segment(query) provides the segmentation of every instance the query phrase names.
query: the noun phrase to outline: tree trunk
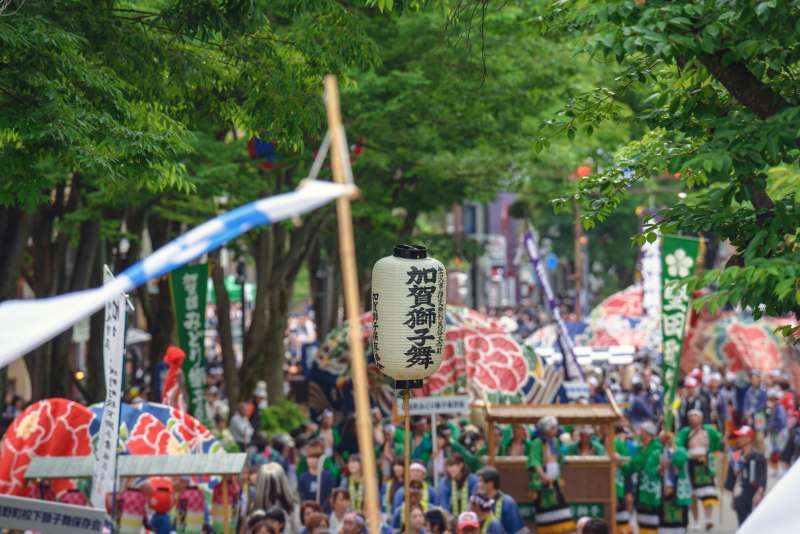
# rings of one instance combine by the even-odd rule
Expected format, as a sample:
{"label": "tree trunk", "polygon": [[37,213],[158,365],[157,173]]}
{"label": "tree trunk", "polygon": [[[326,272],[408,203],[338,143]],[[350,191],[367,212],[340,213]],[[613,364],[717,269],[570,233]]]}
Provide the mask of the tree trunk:
{"label": "tree trunk", "polygon": [[[65,292],[74,292],[88,288],[91,277],[100,240],[100,223],[98,219],[91,219],[81,223],[79,243],[75,254],[73,272]],[[50,393],[55,396],[69,396],[72,373],[68,359],[70,347],[72,343],[72,328],[69,329],[55,338],[52,342],[52,348],[50,356],[52,360],[51,371],[54,377],[54,382],[52,380]],[[63,261],[70,261],[66,254]],[[66,271],[66,264],[63,270]]]}
{"label": "tree trunk", "polygon": [[[155,384],[155,378],[157,374],[157,367],[172,339],[172,335],[175,324],[167,275],[158,280],[158,294],[149,294],[148,284],[143,285],[140,291],[140,299],[143,303],[143,309],[147,322],[147,328],[151,336],[149,351],[149,371],[151,378],[151,383]],[[169,242],[172,235],[172,223],[162,218],[151,216],[148,220],[148,227],[151,241],[154,251]],[[154,396],[160,392],[153,392]]]}
{"label": "tree trunk", "polygon": [[288,310],[294,284],[300,269],[305,262],[311,249],[315,245],[325,217],[324,212],[318,211],[307,216],[302,225],[291,230],[278,223],[259,233],[253,250],[256,263],[257,290],[256,304],[246,338],[246,348],[239,374],[241,391],[248,395],[260,376],[267,382],[269,401],[275,403],[283,399],[283,366],[285,359],[284,335],[288,319]]}
{"label": "tree trunk", "polygon": [[230,299],[224,281],[224,272],[220,262],[220,252],[218,248],[209,254],[209,261],[211,265],[211,274],[216,297],[217,323],[217,329],[219,336],[222,355],[224,375],[224,383],[231,413],[235,411],[239,401],[239,384],[236,363],[236,358],[233,347],[233,341],[230,314]]}
{"label": "tree trunk", "polygon": [[270,293],[270,312],[267,333],[264,343],[264,357],[263,370],[261,374],[266,382],[269,403],[274,404],[281,401],[285,398],[284,391],[284,367],[286,350],[284,334],[287,326],[289,305],[294,281],[278,288]]}
{"label": "tree trunk", "polygon": [[[101,402],[106,396],[105,387],[105,366],[103,349],[104,339],[105,313],[104,309],[90,316],[90,335],[87,348],[87,376],[86,389],[88,394],[87,403]],[[95,259],[90,285],[97,288],[103,284],[103,266],[106,260],[105,240],[101,240]]]}
{"label": "tree trunk", "polygon": [[30,233],[31,221],[31,215],[15,208],[8,208],[0,207],[0,250],[2,250],[2,261],[0,261],[0,301],[16,297],[17,289],[17,283],[28,237]]}
{"label": "tree trunk", "polygon": [[339,282],[338,269],[338,255],[322,256],[322,247],[317,239],[317,244],[313,247],[309,257],[308,266],[309,270],[310,290],[315,317],[317,338],[321,343],[331,330],[336,326],[338,315],[339,294],[338,287]]}

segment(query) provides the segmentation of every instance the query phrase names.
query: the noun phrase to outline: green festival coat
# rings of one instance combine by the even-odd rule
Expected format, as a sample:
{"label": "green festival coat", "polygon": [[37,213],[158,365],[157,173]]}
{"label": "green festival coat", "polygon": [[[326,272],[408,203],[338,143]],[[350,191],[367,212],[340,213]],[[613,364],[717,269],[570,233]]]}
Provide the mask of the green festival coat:
{"label": "green festival coat", "polygon": [[[709,472],[712,477],[715,475],[715,465],[714,452],[722,451],[722,437],[718,430],[712,425],[705,424],[703,427],[707,432],[709,439],[709,447],[707,453],[707,464]],[[676,444],[681,447],[688,449],[688,438],[690,430],[690,427],[683,427],[678,433],[676,437]]]}
{"label": "green festival coat", "polygon": [[[591,439],[590,443],[592,450],[592,454],[596,456],[602,456],[606,454],[606,451],[604,446],[597,437],[593,436]],[[580,445],[580,441],[574,441],[567,446],[566,455],[579,455]]]}
{"label": "green festival coat", "polygon": [[692,489],[688,474],[688,453],[686,449],[680,445],[676,445],[675,451],[672,457],[672,463],[678,472],[678,478],[675,491],[677,506],[683,507],[691,505]]}
{"label": "green festival coat", "polygon": [[658,508],[661,503],[661,477],[659,471],[661,451],[661,443],[656,439],[652,439],[646,448],[638,443],[636,452],[629,462],[623,464],[622,468],[626,474],[638,473],[638,489],[635,493],[636,503],[646,508]]}
{"label": "green festival coat", "polygon": [[[527,466],[530,471],[530,476],[529,489],[536,491],[540,491],[544,486],[541,478],[534,468],[539,467],[545,470],[544,459],[544,443],[541,437],[537,437],[531,444],[528,450],[528,457]],[[559,465],[562,465],[564,461],[564,455],[559,453],[558,456]]]}

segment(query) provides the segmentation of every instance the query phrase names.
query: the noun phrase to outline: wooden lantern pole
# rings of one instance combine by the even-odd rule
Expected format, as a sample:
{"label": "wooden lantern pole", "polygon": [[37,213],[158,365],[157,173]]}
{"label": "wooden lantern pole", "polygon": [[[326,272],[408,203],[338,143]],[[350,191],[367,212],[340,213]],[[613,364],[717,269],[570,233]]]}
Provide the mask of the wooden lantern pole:
{"label": "wooden lantern pole", "polygon": [[409,503],[410,497],[410,461],[411,451],[410,404],[410,389],[406,388],[403,393],[404,411],[404,505],[404,509],[403,513],[404,517],[404,530],[406,534],[411,534],[410,521],[410,516],[411,512]]}
{"label": "wooden lantern pole", "polygon": [[[364,507],[369,533],[380,533],[380,521],[376,466],[373,442],[373,430],[371,426],[366,364],[362,336],[357,273],[350,201],[348,196],[339,196],[336,204],[337,210],[338,234],[342,272],[346,317],[349,323],[349,345],[352,359],[351,363],[353,387],[356,415],[356,424],[359,448],[363,468],[365,494]],[[349,174],[345,166],[345,142],[340,109],[338,87],[336,77],[328,74],[324,79],[325,93],[325,101],[331,144],[330,148],[333,176],[336,183],[345,184]]]}
{"label": "wooden lantern pole", "polygon": [[224,523],[223,528],[224,534],[230,534],[230,509],[229,488],[228,484],[229,482],[228,477],[226,474],[222,479],[222,489],[223,511],[223,519]]}

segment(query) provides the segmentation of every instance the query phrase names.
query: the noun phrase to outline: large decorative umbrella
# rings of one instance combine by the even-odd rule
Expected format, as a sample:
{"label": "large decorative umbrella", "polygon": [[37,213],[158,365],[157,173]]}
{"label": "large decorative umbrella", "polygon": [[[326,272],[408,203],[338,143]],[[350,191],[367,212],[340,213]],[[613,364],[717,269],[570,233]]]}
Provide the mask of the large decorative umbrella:
{"label": "large decorative umbrella", "polygon": [[715,365],[724,365],[732,371],[756,369],[766,372],[787,367],[795,349],[774,330],[788,324],[795,324],[796,320],[791,317],[784,318],[766,317],[756,320],[751,315],[743,313],[725,312],[721,316],[701,318],[689,333],[682,359],[682,367],[686,370],[704,363]]}
{"label": "large decorative umbrella", "polygon": [[642,287],[637,284],[609,296],[593,309],[589,318],[589,345],[593,347],[608,347],[622,345],[634,346],[637,350],[646,349],[657,353],[661,351],[661,330],[659,318],[645,315],[642,303],[644,293]]}
{"label": "large decorative umbrella", "polygon": [[[525,339],[525,345],[534,349],[551,349],[555,351],[559,351],[558,338],[558,327],[554,324],[548,324],[538,329]],[[567,331],[575,346],[587,346],[590,340],[589,336],[588,323],[584,321],[566,321],[565,324]]]}
{"label": "large decorative umbrella", "polygon": [[643,305],[642,306],[644,292],[642,286],[638,285],[633,285],[611,295],[605,299],[591,311],[591,317],[602,316],[623,316],[636,318],[644,316]]}
{"label": "large decorative umbrella", "polygon": [[[18,415],[3,437],[0,447],[0,494],[27,495],[30,488],[23,477],[32,458],[40,456],[90,456],[98,438],[102,406],[98,405],[90,407],[65,399],[53,398],[34,403]],[[160,404],[142,403],[135,405],[123,404],[121,409],[119,450],[121,454],[152,455],[224,452],[222,446],[204,426],[190,415]],[[71,480],[53,481],[53,488],[58,492],[73,487]]]}
{"label": "large decorative umbrella", "polygon": [[[542,368],[534,351],[517,343],[496,321],[468,308],[448,306],[446,315],[445,346],[442,365],[436,373],[426,380],[424,388],[415,391],[415,395],[445,395],[459,393],[467,393],[478,399],[485,399],[495,402],[527,402]],[[350,371],[350,357],[347,342],[347,325],[330,333],[315,355],[315,366],[321,383],[330,386],[333,381],[339,389],[346,386]],[[362,316],[362,330],[366,343],[366,354],[371,363],[370,386],[374,398],[392,400],[391,387],[381,379],[372,361],[372,353],[368,340],[372,330],[372,316],[368,313]],[[326,376],[337,378],[325,381]],[[336,396],[335,392],[327,397]]]}

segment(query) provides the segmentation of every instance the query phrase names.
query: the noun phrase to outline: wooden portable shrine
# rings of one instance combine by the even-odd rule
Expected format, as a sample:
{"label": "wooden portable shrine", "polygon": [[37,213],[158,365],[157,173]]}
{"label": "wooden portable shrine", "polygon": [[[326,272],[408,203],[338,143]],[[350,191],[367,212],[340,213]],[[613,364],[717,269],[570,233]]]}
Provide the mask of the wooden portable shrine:
{"label": "wooden portable shrine", "polygon": [[[526,456],[496,456],[497,446],[495,428],[497,424],[534,424],[544,417],[553,416],[557,418],[560,425],[590,425],[603,432],[606,451],[614,451],[614,425],[623,419],[617,408],[611,404],[580,405],[576,404],[524,405],[497,405],[487,404],[484,408],[488,439],[489,461],[500,473],[503,490],[518,502],[526,523],[533,528],[533,517],[529,512],[532,503],[529,494],[529,474]],[[609,455],[601,456],[567,456],[563,465],[564,497],[568,503],[586,509],[585,515],[591,515],[602,506],[602,515],[610,527],[612,532],[616,532],[616,488],[615,484],[616,466]]]}

